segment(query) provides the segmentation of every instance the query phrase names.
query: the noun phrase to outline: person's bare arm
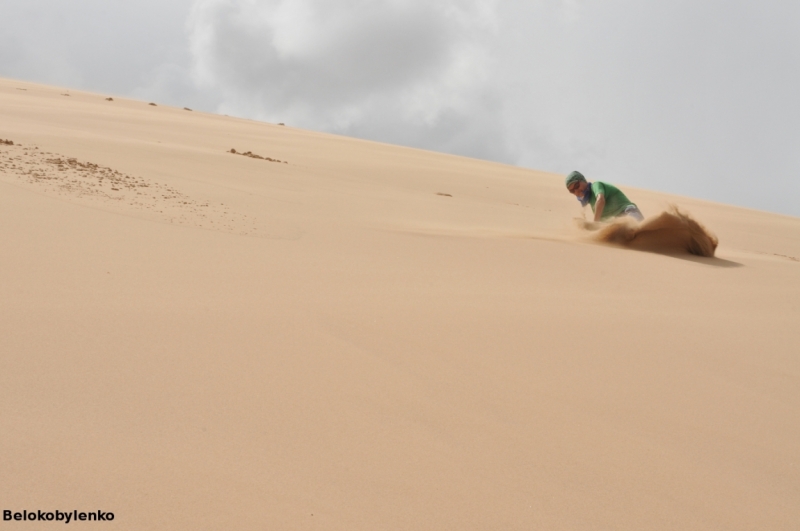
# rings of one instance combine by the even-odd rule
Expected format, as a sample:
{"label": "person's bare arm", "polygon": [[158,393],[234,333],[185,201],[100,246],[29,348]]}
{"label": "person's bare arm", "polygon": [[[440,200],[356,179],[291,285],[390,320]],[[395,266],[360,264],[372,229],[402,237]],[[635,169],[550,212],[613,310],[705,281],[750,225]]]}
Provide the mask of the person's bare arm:
{"label": "person's bare arm", "polygon": [[597,196],[595,204],[595,212],[594,221],[600,221],[604,209],[605,203],[605,198],[603,194]]}

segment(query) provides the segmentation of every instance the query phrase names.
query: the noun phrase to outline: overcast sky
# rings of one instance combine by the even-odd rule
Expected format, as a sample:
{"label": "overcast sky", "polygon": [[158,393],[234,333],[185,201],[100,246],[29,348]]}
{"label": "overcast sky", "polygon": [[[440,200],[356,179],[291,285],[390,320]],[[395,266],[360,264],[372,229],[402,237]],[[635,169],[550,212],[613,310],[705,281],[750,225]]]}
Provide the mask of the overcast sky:
{"label": "overcast sky", "polygon": [[579,169],[590,178],[800,216],[800,2],[781,1],[693,0],[647,1],[637,0],[237,0],[0,0],[0,76],[126,96],[353,136],[476,157],[561,173]]}

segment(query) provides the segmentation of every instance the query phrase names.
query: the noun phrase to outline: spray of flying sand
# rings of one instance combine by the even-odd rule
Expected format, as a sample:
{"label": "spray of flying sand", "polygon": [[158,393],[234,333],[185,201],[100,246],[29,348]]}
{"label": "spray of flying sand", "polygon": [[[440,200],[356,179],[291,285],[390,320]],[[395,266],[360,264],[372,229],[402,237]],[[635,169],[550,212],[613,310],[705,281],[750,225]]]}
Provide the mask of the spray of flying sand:
{"label": "spray of flying sand", "polygon": [[669,254],[689,254],[705,257],[713,257],[718,244],[717,237],[687,213],[680,211],[675,205],[670,205],[668,209],[655,216],[647,218],[640,223],[630,218],[620,218],[608,223],[596,223],[577,218],[580,229],[590,231],[589,238],[594,241],[619,245],[636,250]]}

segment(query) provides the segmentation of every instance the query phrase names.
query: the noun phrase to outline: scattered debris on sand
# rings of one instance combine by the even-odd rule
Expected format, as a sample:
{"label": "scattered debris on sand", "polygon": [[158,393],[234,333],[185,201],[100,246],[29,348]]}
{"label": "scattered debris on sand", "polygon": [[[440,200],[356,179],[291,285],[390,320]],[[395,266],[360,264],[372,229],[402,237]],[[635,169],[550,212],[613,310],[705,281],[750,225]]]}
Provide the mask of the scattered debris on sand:
{"label": "scattered debris on sand", "polygon": [[114,101],[112,97],[108,97],[104,99],[107,101]]}
{"label": "scattered debris on sand", "polygon": [[41,150],[37,147],[24,147],[9,140],[0,140],[0,177],[13,176],[24,185],[45,194],[78,201],[105,204],[112,210],[140,211],[149,213],[148,217],[153,217],[169,223],[185,225],[246,235],[257,235],[256,220],[235,211],[224,205],[194,198],[167,184],[129,174],[95,163]]}
{"label": "scattered debris on sand", "polygon": [[448,197],[453,197],[452,194],[440,192],[437,192],[436,195]]}
{"label": "scattered debris on sand", "polygon": [[187,107],[182,108],[187,111],[192,111],[192,109]]}
{"label": "scattered debris on sand", "polygon": [[239,152],[232,147],[228,153],[240,155],[256,159],[279,163],[288,164],[288,162],[279,160],[274,158],[261,156],[250,151],[244,152]]}
{"label": "scattered debris on sand", "polygon": [[157,104],[152,102],[151,102],[147,105],[153,106],[157,106]]}

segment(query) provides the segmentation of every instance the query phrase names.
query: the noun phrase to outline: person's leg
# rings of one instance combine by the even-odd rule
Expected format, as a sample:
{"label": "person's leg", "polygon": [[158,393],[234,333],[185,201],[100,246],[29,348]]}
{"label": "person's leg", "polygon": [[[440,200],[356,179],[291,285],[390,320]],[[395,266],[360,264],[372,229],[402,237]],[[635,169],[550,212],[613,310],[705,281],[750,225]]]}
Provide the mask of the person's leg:
{"label": "person's leg", "polygon": [[634,205],[629,205],[624,211],[622,215],[626,215],[632,217],[640,222],[644,220],[644,217],[638,207]]}

